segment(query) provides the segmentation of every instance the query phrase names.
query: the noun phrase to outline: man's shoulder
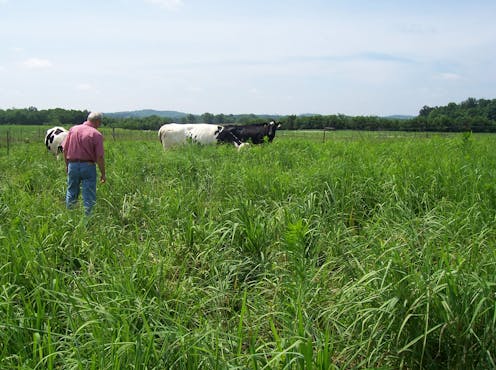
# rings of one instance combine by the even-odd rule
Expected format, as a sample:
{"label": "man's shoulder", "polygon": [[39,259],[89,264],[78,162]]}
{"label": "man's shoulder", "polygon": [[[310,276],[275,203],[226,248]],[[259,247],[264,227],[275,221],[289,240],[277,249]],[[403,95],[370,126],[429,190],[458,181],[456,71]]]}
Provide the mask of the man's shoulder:
{"label": "man's shoulder", "polygon": [[85,125],[82,122],[81,124],[77,124],[73,126],[68,130],[70,131],[77,131],[83,129]]}
{"label": "man's shoulder", "polygon": [[96,128],[85,122],[84,123],[73,126],[70,130],[76,131],[80,131],[88,133],[91,133],[95,135],[100,136],[102,135]]}

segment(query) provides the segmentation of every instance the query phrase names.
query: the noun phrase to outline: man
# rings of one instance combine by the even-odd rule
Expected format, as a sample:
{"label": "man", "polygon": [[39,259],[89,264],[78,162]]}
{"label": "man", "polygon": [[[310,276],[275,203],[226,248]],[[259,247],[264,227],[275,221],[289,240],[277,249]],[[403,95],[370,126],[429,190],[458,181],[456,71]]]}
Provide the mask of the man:
{"label": "man", "polygon": [[82,184],[82,197],[86,215],[90,215],[92,209],[96,202],[96,187],[97,175],[95,162],[98,166],[100,171],[100,183],[106,183],[103,139],[103,135],[97,130],[100,126],[102,121],[102,113],[96,112],[91,112],[88,116],[87,121],[80,125],[73,126],[69,131],[63,147],[63,151],[66,164],[67,182],[66,204],[67,208],[72,208],[76,203]]}

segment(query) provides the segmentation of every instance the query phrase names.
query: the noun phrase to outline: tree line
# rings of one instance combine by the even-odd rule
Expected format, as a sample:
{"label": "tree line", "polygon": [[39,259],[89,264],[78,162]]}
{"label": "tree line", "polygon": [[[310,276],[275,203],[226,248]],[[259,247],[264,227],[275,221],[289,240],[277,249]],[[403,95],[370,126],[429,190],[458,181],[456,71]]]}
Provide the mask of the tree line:
{"label": "tree line", "polygon": [[[418,115],[407,119],[372,116],[349,116],[341,114],[331,115],[304,115],[272,116],[251,114],[237,115],[232,115],[205,113],[201,115],[188,114],[174,121],[181,123],[197,123],[202,122],[216,124],[253,124],[266,122],[272,119],[282,124],[282,129],[296,130],[309,129],[362,130],[419,131],[448,132],[496,132],[496,100],[469,98],[461,103],[450,103],[446,106],[434,107],[425,106],[421,108]],[[27,125],[62,126],[66,127],[81,123],[86,120],[89,110],[68,110],[59,108],[43,110],[39,110],[35,107],[28,108],[0,110],[0,125]],[[161,117],[155,115],[139,118],[120,118],[104,116],[103,126],[140,130],[157,130],[163,124],[172,122],[173,118]]]}

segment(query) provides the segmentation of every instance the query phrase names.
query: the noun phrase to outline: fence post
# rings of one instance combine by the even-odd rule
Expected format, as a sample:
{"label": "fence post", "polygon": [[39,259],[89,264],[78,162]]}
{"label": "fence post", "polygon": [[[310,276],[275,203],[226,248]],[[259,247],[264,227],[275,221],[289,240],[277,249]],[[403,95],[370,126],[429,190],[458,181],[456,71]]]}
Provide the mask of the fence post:
{"label": "fence post", "polygon": [[114,142],[115,140],[115,127],[112,127],[112,135]]}
{"label": "fence post", "polygon": [[323,142],[327,141],[326,140],[326,131],[332,131],[336,129],[333,127],[324,127],[323,130]]}
{"label": "fence post", "polygon": [[9,155],[10,149],[10,129],[8,129],[6,134],[7,136],[7,155]]}

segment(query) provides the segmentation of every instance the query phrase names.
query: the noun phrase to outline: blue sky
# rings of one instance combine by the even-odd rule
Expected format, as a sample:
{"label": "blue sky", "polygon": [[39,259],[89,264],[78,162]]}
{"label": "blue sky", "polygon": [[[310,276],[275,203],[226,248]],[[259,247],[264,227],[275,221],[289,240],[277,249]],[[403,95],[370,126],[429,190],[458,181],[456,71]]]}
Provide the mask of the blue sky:
{"label": "blue sky", "polygon": [[56,108],[97,110],[107,112],[143,109],[176,110],[195,114],[210,113],[300,114],[305,113],[363,115],[417,114],[424,105],[435,106],[462,101],[469,97],[496,99],[496,1],[398,0],[252,0],[248,1],[206,0],[0,0],[0,109],[35,107],[39,109]]}

